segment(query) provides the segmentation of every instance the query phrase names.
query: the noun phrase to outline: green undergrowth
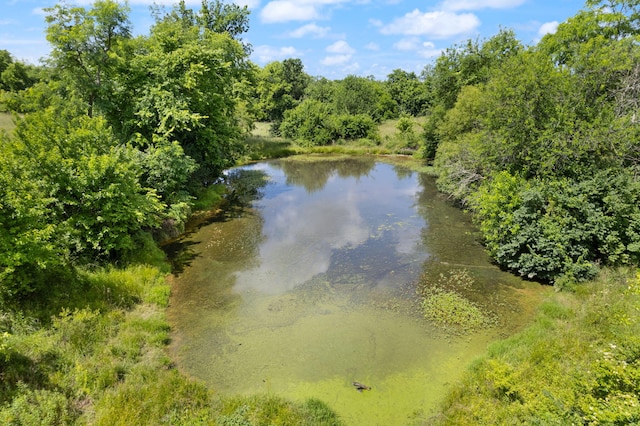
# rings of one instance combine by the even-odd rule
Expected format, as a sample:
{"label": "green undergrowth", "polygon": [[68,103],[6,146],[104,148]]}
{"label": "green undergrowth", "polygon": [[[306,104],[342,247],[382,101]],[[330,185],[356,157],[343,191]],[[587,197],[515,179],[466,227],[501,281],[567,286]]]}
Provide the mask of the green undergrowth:
{"label": "green undergrowth", "polygon": [[449,425],[476,425],[480,424],[503,425],[556,424],[623,425],[640,423],[640,273],[625,271],[605,271],[597,281],[581,285],[573,294],[557,293],[542,305],[535,321],[531,326],[509,339],[492,344],[486,357],[473,364],[462,382],[450,392],[438,415],[432,418],[432,424]]}
{"label": "green undergrowth", "polygon": [[272,136],[269,132],[270,123],[255,123],[255,128],[245,141],[246,155],[241,159],[241,163],[286,157],[301,154],[331,154],[354,155],[394,155],[415,156],[423,119],[416,118],[409,120],[410,124],[408,129],[400,130],[397,125],[402,119],[388,120],[378,125],[378,132],[380,137],[372,139],[368,138],[363,138],[352,140],[338,140],[328,145],[313,146],[305,143],[298,143],[290,139]]}
{"label": "green undergrowth", "polygon": [[[249,401],[240,398],[221,401],[201,383],[188,378],[175,369],[165,350],[171,335],[165,313],[170,289],[164,273],[154,266],[132,266],[122,269],[110,268],[78,272],[80,284],[75,295],[69,295],[68,304],[49,318],[37,318],[23,312],[4,312],[0,314],[0,425],[66,425],[79,424],[110,425],[173,425],[216,424],[243,425],[266,424],[339,424],[335,414],[321,404],[311,401],[301,404],[257,396]],[[325,423],[316,423],[314,419],[328,419]]]}

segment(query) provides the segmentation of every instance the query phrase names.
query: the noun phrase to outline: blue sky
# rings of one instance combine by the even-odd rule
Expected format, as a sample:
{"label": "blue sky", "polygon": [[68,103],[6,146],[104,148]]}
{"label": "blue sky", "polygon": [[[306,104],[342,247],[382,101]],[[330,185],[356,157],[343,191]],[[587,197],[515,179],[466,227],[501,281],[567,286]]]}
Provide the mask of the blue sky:
{"label": "blue sky", "polygon": [[[418,72],[435,60],[442,50],[470,39],[483,39],[496,34],[501,27],[513,29],[524,44],[535,44],[544,33],[554,31],[558,23],[576,14],[585,5],[583,0],[434,0],[430,1],[404,0],[234,0],[238,5],[247,5],[251,11],[250,29],[244,39],[253,45],[252,61],[262,66],[271,61],[300,57],[308,74],[336,79],[352,74],[383,79],[395,69]],[[0,48],[10,51],[16,59],[34,63],[48,54],[50,48],[45,39],[45,25],[43,9],[59,2],[42,0],[0,0]],[[153,21],[149,9],[150,4],[171,6],[176,0],[129,0],[130,18],[135,34],[146,34]],[[68,0],[72,4],[90,6],[91,0]],[[188,0],[186,4],[198,9],[202,0]]]}

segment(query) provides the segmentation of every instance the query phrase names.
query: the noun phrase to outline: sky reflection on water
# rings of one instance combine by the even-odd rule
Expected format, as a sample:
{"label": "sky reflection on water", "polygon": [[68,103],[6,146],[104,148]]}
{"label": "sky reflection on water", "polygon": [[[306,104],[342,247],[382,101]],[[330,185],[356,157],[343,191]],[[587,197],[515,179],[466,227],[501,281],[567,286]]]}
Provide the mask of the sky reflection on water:
{"label": "sky reflection on water", "polygon": [[[238,292],[253,290],[271,294],[282,294],[320,274],[328,273],[335,260],[348,254],[355,267],[372,272],[391,271],[396,264],[425,260],[428,255],[425,247],[421,242],[421,229],[426,226],[425,220],[416,213],[415,204],[419,184],[415,174],[399,180],[392,165],[372,163],[368,172],[359,176],[339,177],[336,173],[318,173],[326,178],[320,191],[316,184],[311,191],[303,186],[292,185],[282,167],[272,163],[262,163],[251,167],[266,171],[270,177],[270,182],[263,191],[264,195],[255,205],[263,219],[263,241],[259,248],[259,265],[236,273],[236,287]],[[374,285],[384,277],[380,276],[369,285]],[[373,278],[376,273],[368,273]]]}

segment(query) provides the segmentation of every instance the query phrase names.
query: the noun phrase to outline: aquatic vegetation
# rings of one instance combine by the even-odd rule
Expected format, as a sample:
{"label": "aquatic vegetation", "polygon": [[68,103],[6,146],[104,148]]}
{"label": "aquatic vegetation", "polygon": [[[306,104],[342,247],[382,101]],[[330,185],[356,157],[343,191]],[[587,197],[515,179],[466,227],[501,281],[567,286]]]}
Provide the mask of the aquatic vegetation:
{"label": "aquatic vegetation", "polygon": [[490,326],[494,323],[494,317],[490,314],[485,312],[477,305],[464,296],[462,292],[471,288],[473,281],[467,270],[450,270],[447,275],[441,273],[434,283],[427,283],[421,288],[422,306],[425,318],[442,327],[454,327],[456,331],[467,332]]}

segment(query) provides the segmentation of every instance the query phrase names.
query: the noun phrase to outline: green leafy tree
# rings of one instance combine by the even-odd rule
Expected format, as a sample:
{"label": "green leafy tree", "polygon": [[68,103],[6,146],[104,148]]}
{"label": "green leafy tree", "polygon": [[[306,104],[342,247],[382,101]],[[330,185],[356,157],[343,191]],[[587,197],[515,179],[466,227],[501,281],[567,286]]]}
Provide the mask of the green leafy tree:
{"label": "green leafy tree", "polygon": [[397,117],[397,105],[382,83],[376,81],[371,77],[366,78],[350,75],[336,83],[333,103],[336,113],[353,115],[364,114],[369,116],[378,122],[384,119]]}
{"label": "green leafy tree", "polygon": [[69,284],[74,266],[102,261],[124,259],[138,244],[137,236],[158,225],[163,207],[154,190],[146,189],[140,184],[142,171],[137,162],[137,150],[119,144],[103,118],[91,118],[81,112],[80,105],[69,100],[58,107],[53,106],[19,120],[12,137],[5,136],[0,145],[2,150],[0,222],[5,230],[0,237],[0,298],[15,301],[34,293],[45,294],[49,286]]}
{"label": "green leafy tree", "polygon": [[16,92],[27,89],[36,83],[36,79],[34,75],[34,70],[30,67],[20,62],[13,62],[7,66],[5,70],[0,73],[0,82],[5,89],[14,92]]}
{"label": "green leafy tree", "polygon": [[60,238],[56,224],[50,221],[49,204],[54,200],[48,193],[48,188],[45,182],[34,180],[29,168],[33,167],[29,159],[15,154],[7,137],[0,133],[0,229],[0,305],[5,308],[13,303],[26,299],[35,293],[46,291],[48,283],[58,281],[67,282],[70,274],[69,249]]}
{"label": "green leafy tree", "polygon": [[388,91],[392,99],[397,103],[400,113],[416,116],[423,114],[430,103],[430,96],[427,85],[419,80],[418,76],[413,72],[407,72],[400,69],[397,69],[388,75],[385,83]]}
{"label": "green leafy tree", "polygon": [[257,120],[272,122],[272,131],[277,134],[279,130],[279,126],[284,117],[285,111],[292,109],[298,105],[304,97],[304,93],[311,79],[304,71],[302,60],[292,57],[281,62],[275,61],[268,64],[258,73],[255,95],[258,100],[256,104],[256,116]]}
{"label": "green leafy tree", "polygon": [[336,88],[336,83],[333,81],[331,81],[324,77],[319,77],[310,80],[310,82],[305,90],[305,98],[318,100],[318,101],[330,104],[333,101]]}
{"label": "green leafy tree", "polygon": [[306,145],[325,145],[329,144],[335,140],[336,136],[331,118],[331,110],[329,105],[313,99],[309,99],[302,102],[298,106],[293,109],[286,111],[280,129],[282,136],[297,140]]}
{"label": "green leafy tree", "polygon": [[122,41],[130,38],[130,25],[128,19],[128,7],[112,0],[96,0],[90,9],[74,6],[62,3],[46,9],[47,39],[53,47],[51,54],[52,64],[62,72],[67,84],[71,85],[84,99],[88,106],[88,115],[93,117],[95,105],[108,103],[113,87],[113,72],[119,61],[119,51]]}
{"label": "green leafy tree", "polygon": [[594,277],[599,265],[616,265],[637,264],[640,259],[640,233],[639,184],[630,173],[618,170],[600,170],[592,176],[578,181],[572,179],[552,180],[527,180],[504,171],[496,175],[481,188],[474,198],[476,217],[485,238],[490,254],[501,264],[527,277],[553,281],[561,277],[568,277],[573,280],[582,280]]}
{"label": "green leafy tree", "polygon": [[13,58],[8,50],[1,49],[3,50],[0,50],[0,74],[13,62]]}
{"label": "green leafy tree", "polygon": [[[218,177],[222,170],[232,165],[242,152],[241,136],[243,130],[237,118],[238,93],[236,84],[245,80],[252,69],[247,62],[247,56],[241,44],[227,33],[216,32],[202,25],[204,13],[211,13],[210,8],[196,14],[178,8],[160,19],[152,28],[150,37],[138,39],[131,43],[132,54],[130,59],[118,68],[117,77],[118,86],[113,91],[114,105],[105,115],[123,140],[134,138],[143,151],[160,141],[170,147],[174,140],[181,145],[184,155],[196,162],[198,169],[191,175],[196,182],[205,184]],[[179,163],[189,161],[184,157]]]}
{"label": "green leafy tree", "polygon": [[242,42],[242,35],[249,30],[249,19],[250,11],[246,5],[242,6],[232,3],[225,3],[219,0],[211,1],[202,0],[202,6],[199,16],[199,20],[202,27],[210,30],[216,33],[223,33],[228,35],[242,43],[246,54],[250,54],[251,50],[251,46],[247,43]]}
{"label": "green leafy tree", "polygon": [[62,110],[53,107],[30,115],[18,123],[12,145],[15,157],[29,163],[28,178],[42,183],[50,200],[47,205],[49,222],[57,226],[60,240],[68,246],[72,257],[86,261],[120,257],[136,246],[134,238],[137,232],[158,225],[162,206],[154,190],[143,188],[140,183],[141,170],[136,163],[136,150],[119,144],[104,119],[78,115],[78,110],[67,102]]}

